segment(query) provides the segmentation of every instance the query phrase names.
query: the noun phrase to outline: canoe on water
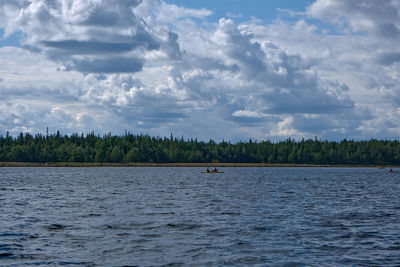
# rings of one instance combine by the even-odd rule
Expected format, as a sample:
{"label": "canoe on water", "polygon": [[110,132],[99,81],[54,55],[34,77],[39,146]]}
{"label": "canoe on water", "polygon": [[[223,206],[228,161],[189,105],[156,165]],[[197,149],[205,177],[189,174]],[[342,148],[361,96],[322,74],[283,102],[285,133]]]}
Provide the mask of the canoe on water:
{"label": "canoe on water", "polygon": [[200,173],[224,173],[224,171],[203,171]]}

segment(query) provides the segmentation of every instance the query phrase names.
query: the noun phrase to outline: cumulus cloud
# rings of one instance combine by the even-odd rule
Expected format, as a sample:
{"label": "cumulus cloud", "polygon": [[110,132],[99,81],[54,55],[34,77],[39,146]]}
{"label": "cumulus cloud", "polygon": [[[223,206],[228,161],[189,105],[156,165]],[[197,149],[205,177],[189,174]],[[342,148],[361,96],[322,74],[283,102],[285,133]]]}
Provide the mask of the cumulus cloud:
{"label": "cumulus cloud", "polygon": [[371,0],[352,0],[354,1],[338,0],[333,1],[327,0],[317,0],[307,8],[307,14],[316,18],[334,23],[339,24],[345,29],[347,29],[353,32],[364,31],[379,35],[379,36],[391,39],[396,39],[400,37],[400,33],[399,29],[400,25],[400,18],[398,1],[388,0],[377,1]]}
{"label": "cumulus cloud", "polygon": [[6,25],[6,33],[10,34],[14,31],[21,30],[27,35],[23,45],[29,50],[42,53],[53,60],[65,65],[66,70],[74,70],[84,73],[108,73],[137,72],[142,69],[146,52],[154,50],[158,50],[167,57],[179,55],[179,47],[176,36],[165,27],[150,27],[143,18],[136,16],[134,10],[143,2],[138,0],[124,1],[102,1],[98,0],[86,1],[71,1],[14,1],[2,3],[1,9],[4,13],[10,11]]}
{"label": "cumulus cloud", "polygon": [[156,0],[148,0],[143,2],[143,4],[134,12],[138,15],[141,14],[141,16],[145,17],[153,21],[156,20],[165,23],[173,23],[175,24],[177,20],[194,19],[204,19],[209,16],[212,15],[212,11],[204,8],[198,9],[187,8],[175,5],[176,4],[166,4],[165,2]]}
{"label": "cumulus cloud", "polygon": [[[4,97],[0,110],[5,115],[0,121],[0,129],[39,131],[47,126],[69,133],[91,131],[121,133],[126,130],[163,136],[172,133],[189,137],[241,140],[251,137],[259,139],[292,137],[361,138],[385,136],[381,128],[387,126],[392,136],[396,131],[395,123],[400,121],[400,114],[396,111],[400,97],[399,82],[399,49],[397,45],[400,7],[395,1],[382,1],[378,7],[376,1],[318,0],[308,6],[304,14],[293,14],[292,22],[278,21],[267,25],[256,19],[238,24],[232,19],[221,18],[218,23],[208,23],[207,18],[213,12],[205,9],[191,9],[169,4],[159,0],[103,1],[99,0],[81,1],[72,0],[63,1],[13,0],[0,3],[0,25],[8,35],[21,30],[25,37],[22,48],[0,47],[0,64],[9,66],[1,74],[0,92]],[[329,23],[339,31],[333,34],[320,29],[309,17]]]}
{"label": "cumulus cloud", "polygon": [[395,63],[400,62],[400,52],[385,52],[387,53],[382,53],[382,54],[378,56],[378,60],[377,60],[379,64],[386,65],[391,65]]}
{"label": "cumulus cloud", "polygon": [[[353,105],[352,101],[344,96],[342,88],[348,88],[344,85],[322,80],[313,68],[312,62],[297,55],[289,55],[272,43],[268,43],[263,45],[253,39],[253,35],[234,25],[233,21],[221,19],[218,27],[211,39],[215,41],[215,47],[218,47],[221,60],[226,62],[227,67],[218,73],[209,74],[207,79],[212,79],[211,86],[215,85],[224,75],[233,75],[228,79],[237,79],[234,83],[228,82],[222,87],[229,87],[224,93],[229,95],[229,91],[233,92],[231,101],[245,100],[248,106],[260,109],[256,112],[275,113],[323,113],[351,109]],[[250,92],[252,96],[246,95],[244,99],[240,99],[243,95],[236,95],[237,92]],[[202,69],[198,74],[204,78],[206,69]],[[235,69],[228,67],[235,65]],[[230,69],[229,74],[224,73]],[[237,118],[239,113],[235,113]],[[254,95],[260,96],[255,98]]]}

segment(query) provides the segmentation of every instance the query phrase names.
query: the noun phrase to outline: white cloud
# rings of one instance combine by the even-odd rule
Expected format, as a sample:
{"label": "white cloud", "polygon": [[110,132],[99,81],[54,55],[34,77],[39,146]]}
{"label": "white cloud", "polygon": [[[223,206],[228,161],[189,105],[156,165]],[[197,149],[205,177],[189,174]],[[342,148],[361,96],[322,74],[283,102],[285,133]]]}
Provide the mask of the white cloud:
{"label": "white cloud", "polygon": [[211,15],[212,15],[212,11],[204,8],[200,9],[185,8],[172,4],[167,4],[161,1],[155,0],[148,0],[143,2],[135,11],[136,15],[144,17],[147,20],[152,21],[156,20],[160,22],[167,23],[175,23],[179,20],[190,19],[196,18],[197,19],[204,19]]}
{"label": "white cloud", "polygon": [[[395,137],[400,116],[398,112],[400,62],[396,31],[399,27],[398,13],[400,6],[394,1],[382,1],[383,7],[377,7],[375,1],[318,0],[311,4],[304,14],[292,14],[298,20],[292,23],[280,20],[268,25],[256,20],[237,25],[234,20],[222,18],[216,24],[206,22],[212,11],[204,9],[191,9],[167,4],[158,0],[130,1],[35,1],[15,1],[0,3],[0,27],[5,27],[7,34],[22,30],[26,37],[23,48],[0,47],[0,64],[8,66],[1,73],[0,93],[4,96],[0,109],[2,115],[0,130],[18,130],[43,131],[47,125],[55,131],[59,129],[66,133],[91,131],[121,133],[126,130],[164,136],[172,133],[189,137],[241,140],[251,137],[258,139],[280,139],[288,137],[364,138]],[[325,31],[309,17],[330,23],[340,34]]]}
{"label": "white cloud", "polygon": [[[24,46],[30,50],[40,52],[51,59],[64,65],[67,70],[76,70],[83,73],[121,73],[141,71],[144,63],[144,56],[148,51],[159,50],[173,58],[179,57],[179,47],[176,42],[176,35],[164,27],[152,27],[146,24],[145,19],[135,16],[134,9],[141,4],[141,1],[102,1],[98,0],[86,1],[35,1],[19,6],[19,11],[17,15],[8,17],[6,32],[11,33],[18,30],[22,30],[26,36]],[[3,10],[17,8],[12,2],[3,4]]]}
{"label": "white cloud", "polygon": [[344,0],[317,0],[307,8],[307,14],[313,17],[340,25],[345,30],[349,30],[352,32],[366,32],[374,34],[387,39],[396,39],[400,38],[400,17],[398,0],[382,0],[378,1],[372,0],[354,0],[350,1]]}

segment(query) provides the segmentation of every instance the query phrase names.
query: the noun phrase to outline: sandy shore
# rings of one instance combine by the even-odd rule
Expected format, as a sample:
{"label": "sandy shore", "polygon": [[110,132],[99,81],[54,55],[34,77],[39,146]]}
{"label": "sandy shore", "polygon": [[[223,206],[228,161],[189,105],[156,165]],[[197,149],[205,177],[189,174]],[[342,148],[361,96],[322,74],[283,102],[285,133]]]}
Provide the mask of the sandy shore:
{"label": "sandy shore", "polygon": [[261,163],[39,163],[17,162],[0,162],[0,167],[266,167],[272,165]]}
{"label": "sandy shore", "polygon": [[[378,166],[372,165],[326,165],[304,164],[279,164],[257,163],[39,163],[17,162],[0,162],[0,167],[361,167],[378,168]],[[384,166],[387,168],[392,167],[390,168],[400,167],[398,166]]]}

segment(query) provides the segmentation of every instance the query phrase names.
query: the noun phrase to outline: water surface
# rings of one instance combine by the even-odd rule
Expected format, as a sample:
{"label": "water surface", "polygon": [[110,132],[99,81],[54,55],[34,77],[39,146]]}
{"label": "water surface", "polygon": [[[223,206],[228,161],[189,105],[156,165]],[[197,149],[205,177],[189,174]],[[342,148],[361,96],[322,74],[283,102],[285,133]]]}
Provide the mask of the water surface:
{"label": "water surface", "polygon": [[225,174],[201,174],[201,168],[111,168],[0,168],[0,266],[38,265],[127,266],[197,265],[278,266],[314,266],[329,265],[352,266],[400,266],[400,173],[389,174],[384,170],[360,168],[224,168]]}

